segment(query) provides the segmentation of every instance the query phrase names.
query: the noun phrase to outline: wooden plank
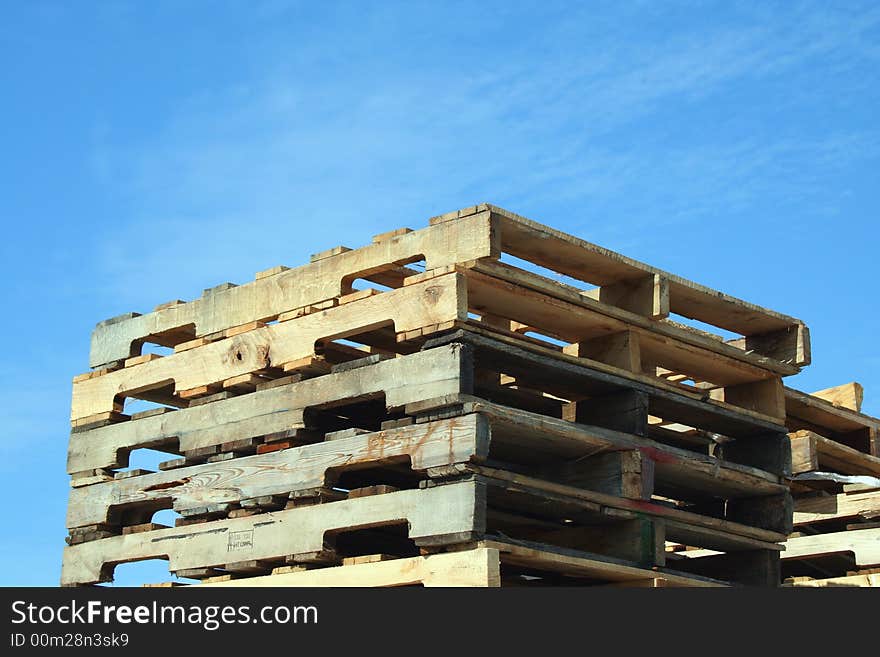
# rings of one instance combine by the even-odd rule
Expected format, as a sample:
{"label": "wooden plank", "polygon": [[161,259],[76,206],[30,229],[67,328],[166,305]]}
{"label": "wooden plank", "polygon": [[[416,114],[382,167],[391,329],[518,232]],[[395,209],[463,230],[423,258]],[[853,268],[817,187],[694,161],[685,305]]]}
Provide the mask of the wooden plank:
{"label": "wooden plank", "polygon": [[641,436],[646,436],[648,431],[648,419],[649,399],[648,394],[630,389],[609,394],[598,395],[585,400],[572,403],[563,408],[563,419],[583,424],[602,426],[625,433]]}
{"label": "wooden plank", "polygon": [[515,319],[555,338],[574,342],[631,329],[639,335],[642,358],[676,371],[689,371],[703,380],[729,385],[763,379],[770,373],[788,375],[797,373],[796,367],[750,353],[694,331],[682,329],[672,324],[653,321],[637,314],[606,305],[570,290],[549,279],[499,263],[482,261],[457,267],[468,276],[469,305],[472,310]]}
{"label": "wooden plank", "polygon": [[[582,399],[588,396],[627,390],[644,392],[649,395],[650,415],[735,437],[780,431],[783,420],[710,399],[706,391],[670,384],[657,377],[640,375],[592,361],[584,361],[547,346],[542,346],[473,325],[469,325],[462,329],[426,342],[425,348],[452,342],[466,343],[474,347],[478,367],[489,370],[503,368],[505,373],[564,399]],[[549,359],[555,365],[551,368],[545,366]]]}
{"label": "wooden plank", "polygon": [[458,412],[478,412],[490,419],[492,446],[498,448],[494,458],[510,461],[529,459],[535,466],[547,462],[547,453],[552,454],[554,460],[562,458],[574,460],[610,450],[638,450],[654,464],[654,476],[657,486],[671,485],[680,490],[708,491],[725,498],[751,497],[757,495],[780,495],[787,489],[778,476],[749,467],[724,461],[716,458],[595,426],[580,425],[526,411],[504,407],[482,400],[462,400],[464,405]]}
{"label": "wooden plank", "polygon": [[580,488],[632,499],[650,499],[654,491],[654,463],[640,451],[632,450],[600,454],[540,471],[542,478]]}
{"label": "wooden plank", "polygon": [[250,394],[137,420],[128,421],[71,434],[68,455],[68,471],[72,473],[94,468],[127,467],[129,451],[140,448],[161,448],[171,443],[176,451],[188,451],[217,444],[304,427],[304,409],[321,407],[333,402],[361,399],[384,394],[387,407],[401,407],[409,403],[468,390],[468,378],[462,375],[466,362],[460,344],[444,347],[377,363],[371,366],[262,389]]}
{"label": "wooden plank", "polygon": [[665,523],[638,517],[610,524],[571,528],[545,530],[528,535],[531,540],[559,546],[587,550],[592,553],[614,557],[647,568],[665,565]]}
{"label": "wooden plank", "polygon": [[619,307],[624,309],[656,320],[668,317],[670,310],[669,283],[668,278],[659,274],[649,274],[641,278],[626,280],[603,286],[599,288],[598,300],[603,303]]}
{"label": "wooden plank", "polygon": [[125,368],[131,367],[154,360],[156,360],[163,357],[161,355],[153,353],[149,353],[143,355],[130,358],[126,359],[124,363]]}
{"label": "wooden plank", "polygon": [[827,401],[836,407],[848,409],[856,412],[860,412],[864,393],[862,385],[856,382],[848,383],[811,393],[811,395]]}
{"label": "wooden plank", "polygon": [[267,321],[286,311],[307,306],[350,292],[350,283],[358,277],[378,279],[394,269],[394,280],[401,281],[401,264],[425,257],[428,271],[471,260],[498,258],[503,245],[508,252],[577,276],[603,280],[605,303],[599,305],[612,309],[611,302],[652,317],[664,316],[667,296],[671,311],[707,321],[720,320],[720,325],[751,336],[746,351],[766,342],[767,352],[762,354],[798,366],[808,362],[809,339],[802,322],[721,294],[491,206],[484,207],[458,215],[456,221],[442,221],[422,230],[400,234],[355,251],[338,248],[306,266],[285,271],[274,269],[257,280],[241,286],[218,286],[200,299],[171,306],[144,316],[131,313],[101,323],[94,332],[90,362],[93,367],[138,355],[142,341],[174,344],[254,321]]}
{"label": "wooden plank", "polygon": [[880,587],[880,574],[868,574],[864,575],[854,575],[816,580],[802,580],[784,584],[783,586],[792,587],[806,587],[825,588],[848,587]]}
{"label": "wooden plank", "polygon": [[564,353],[574,356],[599,361],[626,370],[637,373],[642,373],[642,366],[638,335],[632,331],[623,331],[571,344],[563,349]]}
{"label": "wooden plank", "polygon": [[[422,585],[426,587],[443,586],[501,586],[501,575],[507,567],[526,567],[534,571],[544,571],[582,579],[586,581],[613,582],[623,585],[655,579],[656,572],[584,556],[576,556],[532,549],[501,543],[488,541],[478,543],[474,549],[358,565],[353,567],[345,566],[225,582],[221,586],[288,587],[365,587]],[[662,574],[662,580],[674,586],[718,587],[724,584],[694,577]]]}
{"label": "wooden plank", "polygon": [[489,452],[489,426],[484,418],[472,414],[466,416],[361,435],[335,441],[308,445],[216,463],[208,463],[75,489],[70,494],[66,524],[70,528],[113,521],[111,516],[125,509],[140,506],[160,507],[164,505],[179,510],[232,502],[263,496],[286,494],[295,491],[333,485],[342,471],[388,463],[408,462],[414,471],[487,457]]}
{"label": "wooden plank", "polygon": [[576,551],[565,551],[548,547],[542,549],[495,540],[479,541],[478,545],[493,548],[499,551],[502,564],[533,568],[573,577],[580,577],[609,582],[639,581],[650,575],[662,576],[675,586],[724,587],[723,583],[685,575],[664,568],[649,570],[592,555],[588,556]]}
{"label": "wooden plank", "polygon": [[880,518],[880,491],[847,493],[832,495],[819,495],[797,498],[794,503],[794,525],[806,525],[831,520]]}
{"label": "wooden plank", "polygon": [[788,490],[779,495],[734,499],[727,500],[725,510],[725,518],[732,521],[751,526],[766,528],[785,534],[790,534],[793,528],[793,497]]}
{"label": "wooden plank", "polygon": [[[527,476],[478,465],[468,464],[467,469],[488,480],[498,482],[508,490],[534,490],[568,498],[628,511],[633,511],[653,517],[673,521],[675,525],[667,524],[667,528],[689,525],[771,544],[785,539],[785,534],[739,524],[716,518],[704,516],[642,500],[632,500],[546,481]],[[674,529],[668,530],[670,540],[674,540]]]}
{"label": "wooden plank", "polygon": [[794,470],[794,458],[793,462],[793,473],[817,471],[832,472],[847,475],[866,475],[880,477],[880,457],[873,456],[847,446],[810,431],[802,430],[790,434],[793,455],[798,454],[798,470]]}
{"label": "wooden plank", "polygon": [[[763,354],[782,361],[787,360],[798,366],[809,364],[809,335],[802,321],[725,294],[637,261],[491,205],[485,205],[481,211],[496,221],[504,252],[591,284],[602,286],[657,275],[668,280],[669,307],[672,312],[748,336],[776,336],[775,352]],[[781,339],[788,333],[792,334],[792,340]]]}
{"label": "wooden plank", "polygon": [[758,436],[743,437],[733,441],[723,443],[716,447],[716,452],[724,459],[732,462],[747,464],[756,468],[787,477],[791,477],[791,448],[790,441],[786,435],[774,432]]}
{"label": "wooden plank", "polygon": [[97,413],[113,411],[117,399],[173,383],[174,390],[187,390],[218,383],[231,378],[315,355],[315,345],[320,340],[342,338],[386,324],[392,325],[400,332],[453,318],[467,318],[462,279],[456,275],[441,277],[330,309],[318,315],[312,315],[250,331],[234,337],[147,363],[74,384],[71,415],[72,421]]}
{"label": "wooden plank", "polygon": [[477,515],[477,484],[464,482],[422,490],[408,490],[387,494],[261,514],[251,517],[222,520],[146,533],[117,536],[65,548],[63,557],[61,585],[76,585],[112,581],[112,571],[115,564],[152,558],[167,558],[172,572],[193,568],[219,567],[230,562],[281,558],[287,555],[322,552],[324,548],[324,534],[329,531],[360,528],[403,522],[407,523],[409,538],[414,539],[427,536],[466,534],[483,530]]}
{"label": "wooden plank", "polygon": [[[635,584],[658,577],[656,572],[586,556],[556,553],[489,541],[479,543],[473,549],[423,556],[305,571],[297,571],[276,575],[205,584],[199,586],[248,587],[377,587],[421,585],[427,587],[480,586],[501,586],[501,575],[507,567],[526,567],[534,571],[554,573],[591,582],[615,582],[620,585]],[[659,577],[671,586],[719,587],[725,584],[694,577],[663,573]]]}
{"label": "wooden plank", "polygon": [[375,244],[395,239],[413,232],[411,228],[403,227],[381,233],[373,236],[372,241]]}
{"label": "wooden plank", "polygon": [[[69,455],[70,472],[105,467],[126,467],[128,450],[175,443],[174,449],[183,451],[303,426],[303,409],[325,404],[332,400],[353,399],[367,395],[384,393],[388,407],[401,406],[469,390],[468,368],[460,355],[461,347],[437,345],[445,350],[432,349],[371,366],[379,369],[348,375],[342,372],[273,388],[267,387],[247,397],[239,397],[114,425],[71,436]],[[553,366],[548,368],[546,358],[535,352],[461,333],[450,338],[470,341],[477,346],[482,358],[511,363],[518,362],[522,372],[534,377],[541,369],[548,374],[540,383],[547,383],[549,391],[588,391],[592,385],[606,392],[633,387],[650,392],[651,411],[731,435],[751,435],[774,426],[728,410],[722,403],[694,400],[688,394],[666,392],[661,386],[655,388],[599,372],[559,353]],[[290,394],[302,400],[301,409],[291,405]]]}
{"label": "wooden plank", "polygon": [[279,265],[274,267],[259,271],[255,275],[255,280],[259,280],[282,273],[289,270],[290,268],[283,265]]}
{"label": "wooden plank", "polygon": [[858,567],[880,566],[880,527],[871,529],[855,530],[797,537],[788,539],[785,544],[785,550],[782,555],[783,560],[796,560],[846,552],[852,552]]}
{"label": "wooden plank", "polygon": [[[366,367],[260,390],[245,397],[235,397],[196,408],[179,410],[161,415],[72,435],[68,457],[70,472],[105,467],[126,467],[129,450],[144,447],[161,447],[171,442],[175,450],[188,451],[303,426],[303,409],[322,406],[334,401],[384,394],[386,405],[392,407],[408,406],[423,399],[433,399],[469,389],[469,371],[462,347],[454,343]],[[495,414],[515,420],[501,423],[498,435],[511,435],[510,446],[499,452],[503,459],[518,454],[541,463],[537,455],[544,452],[543,461],[562,458],[578,458],[595,449],[645,449],[650,458],[662,461],[658,471],[659,481],[675,481],[677,486],[699,490],[711,489],[728,496],[772,492],[779,483],[771,475],[689,452],[666,447],[650,440],[635,440],[630,436],[593,427],[582,427],[505,408]],[[529,437],[529,431],[546,438],[540,443]],[[522,421],[524,429],[517,426],[516,421]]]}
{"label": "wooden plank", "polygon": [[730,404],[759,412],[772,417],[786,418],[785,408],[784,389],[781,378],[773,377],[758,381],[725,387],[723,391],[724,401]]}
{"label": "wooden plank", "polygon": [[792,474],[815,471],[819,469],[818,456],[818,452],[816,448],[815,434],[812,432],[798,432],[794,434],[790,434],[792,457]]}
{"label": "wooden plank", "polygon": [[468,220],[419,230],[352,251],[345,252],[225,290],[156,312],[140,315],[132,313],[100,323],[93,332],[90,360],[91,368],[140,354],[140,342],[149,336],[175,330],[188,330],[191,339],[250,322],[275,318],[283,312],[310,305],[350,292],[350,283],[356,279],[374,276],[389,268],[397,268],[397,263],[424,259],[428,270],[463,261],[499,255],[488,217],[474,217]]}
{"label": "wooden plank", "polygon": [[497,550],[479,548],[474,550],[373,562],[360,563],[313,570],[297,571],[212,584],[202,584],[199,586],[250,587],[385,587],[420,585],[427,587],[479,587],[500,586],[500,563]]}
{"label": "wooden plank", "polygon": [[822,398],[787,387],[785,391],[786,415],[786,424],[791,432],[803,429],[813,431],[834,440],[874,456],[880,456],[880,419],[857,412],[841,406],[836,406]]}

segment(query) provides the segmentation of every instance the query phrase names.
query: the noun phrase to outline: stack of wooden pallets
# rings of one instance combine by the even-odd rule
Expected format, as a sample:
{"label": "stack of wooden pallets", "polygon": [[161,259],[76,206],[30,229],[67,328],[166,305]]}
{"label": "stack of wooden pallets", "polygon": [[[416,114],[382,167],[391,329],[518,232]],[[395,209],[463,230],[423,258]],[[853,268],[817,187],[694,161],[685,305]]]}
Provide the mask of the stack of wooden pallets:
{"label": "stack of wooden pallets", "polygon": [[793,455],[794,533],[787,543],[783,558],[783,574],[792,586],[880,586],[880,419],[861,414],[862,388],[857,382],[807,395],[796,390],[786,389],[786,403]]}
{"label": "stack of wooden pallets", "polygon": [[[163,557],[176,575],[226,585],[528,585],[569,584],[653,586],[779,585],[781,544],[792,529],[791,452],[786,425],[787,392],[781,380],[809,363],[809,335],[801,321],[728,296],[500,209],[484,204],[435,218],[422,230],[399,229],[376,237],[364,248],[335,247],[297,268],[275,267],[246,285],[214,287],[192,302],[170,302],[145,315],[130,314],[100,323],[93,336],[89,373],[74,379],[68,469],[72,481],[61,583],[78,586],[108,581],[120,563]],[[155,472],[128,468],[131,452],[147,448],[170,454]],[[170,508],[179,514],[174,527],[158,526],[152,516]],[[125,401],[146,400],[155,408],[127,415]],[[174,353],[144,353],[151,343]]]}

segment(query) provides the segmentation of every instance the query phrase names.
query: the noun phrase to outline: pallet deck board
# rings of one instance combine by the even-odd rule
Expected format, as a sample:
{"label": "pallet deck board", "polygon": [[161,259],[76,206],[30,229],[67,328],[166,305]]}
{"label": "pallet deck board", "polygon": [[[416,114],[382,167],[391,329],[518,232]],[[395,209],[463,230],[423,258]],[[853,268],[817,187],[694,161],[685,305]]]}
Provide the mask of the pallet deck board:
{"label": "pallet deck board", "polygon": [[[747,436],[781,431],[783,420],[711,399],[705,391],[688,391],[649,377],[643,377],[614,368],[600,368],[554,350],[520,342],[478,327],[467,327],[429,341],[425,346],[430,347],[456,342],[472,345],[476,353],[477,366],[490,365],[512,375],[543,386],[561,396],[569,395],[568,399],[627,390],[642,392],[650,396],[650,414],[672,420],[688,416],[683,421],[730,436]],[[555,366],[550,370],[544,365],[552,357]]]}
{"label": "pallet deck board", "polygon": [[[94,367],[138,355],[143,341],[165,342],[212,334],[234,326],[275,318],[283,312],[307,306],[351,292],[350,282],[359,277],[377,279],[423,257],[428,271],[475,260],[497,261],[504,252],[592,284],[603,285],[598,296],[609,306],[639,311],[642,303],[631,303],[639,281],[647,278],[666,291],[670,311],[746,335],[742,350],[767,352],[769,358],[798,367],[809,363],[809,337],[805,326],[798,320],[715,291],[492,206],[481,206],[481,210],[457,215],[456,221],[437,221],[425,229],[404,233],[357,250],[339,250],[308,265],[261,277],[245,285],[215,289],[193,302],[181,303],[143,316],[132,313],[100,323],[93,334],[90,365]],[[650,316],[663,317],[666,313],[666,304],[650,302]],[[383,280],[392,284],[401,282],[399,274],[396,280]]]}
{"label": "pallet deck board", "polygon": [[[119,401],[129,396],[147,398],[163,387],[182,398],[214,392],[224,381],[316,356],[320,342],[368,333],[389,326],[399,336],[426,335],[451,325],[473,323],[468,317],[468,310],[489,307],[495,315],[513,315],[530,325],[573,342],[629,329],[642,340],[645,357],[671,368],[691,373],[696,378],[734,389],[797,371],[712,340],[699,341],[695,334],[644,320],[633,314],[627,319],[613,319],[586,304],[583,298],[578,304],[537,293],[527,293],[522,287],[465,268],[429,278],[407,286],[269,326],[259,325],[248,331],[175,354],[74,383],[71,416],[72,422],[101,413],[120,410]],[[776,403],[755,406],[755,400],[741,396],[747,402],[738,404],[780,417],[782,407]],[[400,341],[394,344],[385,341],[385,348],[404,348]],[[648,329],[626,322],[647,321]]]}
{"label": "pallet deck board", "polygon": [[726,583],[674,573],[660,572],[611,562],[594,555],[573,556],[485,540],[473,549],[349,566],[341,566],[205,584],[199,586],[242,587],[379,587],[421,585],[427,587],[492,587],[503,586],[502,574],[508,566],[539,573],[544,572],[595,582],[633,583],[659,580],[670,586],[724,587]]}
{"label": "pallet deck board", "polygon": [[[536,376],[558,393],[610,392],[634,387],[649,394],[652,413],[690,422],[697,426],[735,436],[751,437],[782,431],[775,423],[712,400],[701,400],[685,393],[667,390],[662,386],[648,386],[590,368],[565,355],[559,355],[550,366],[540,353],[507,345],[466,331],[448,336],[448,344],[438,344],[424,351],[349,370],[277,386],[195,407],[130,420],[71,434],[68,456],[68,471],[72,473],[91,469],[126,466],[129,451],[140,448],[158,448],[171,443],[178,452],[304,427],[306,410],[353,400],[383,396],[386,407],[430,406],[423,400],[438,400],[471,390],[474,369],[483,361],[494,362]],[[474,357],[468,353],[469,347],[477,350]]]}
{"label": "pallet deck board", "polygon": [[831,401],[785,386],[786,421],[790,431],[805,430],[811,431],[874,456],[880,456],[880,419],[840,406],[835,406]]}
{"label": "pallet deck board", "polygon": [[839,553],[851,552],[855,556],[856,565],[860,567],[880,566],[880,528],[871,528],[789,538],[785,544],[785,550],[782,554],[783,561],[796,560]]}
{"label": "pallet deck board", "polygon": [[863,575],[858,574],[831,578],[802,580],[784,584],[783,586],[790,587],[838,588],[839,587],[845,588],[856,587],[880,588],[880,574],[871,573]]}
{"label": "pallet deck board", "polygon": [[[548,464],[582,461],[587,456],[618,450],[634,450],[650,459],[656,471],[657,489],[693,490],[702,495],[749,498],[785,494],[785,485],[768,473],[595,427],[572,425],[558,421],[549,423],[528,414],[487,405],[478,413],[422,424],[415,424],[375,433],[366,433],[335,441],[314,444],[225,461],[174,469],[71,490],[67,520],[68,528],[108,522],[112,511],[171,502],[174,509],[188,509],[210,504],[235,502],[264,495],[284,494],[333,484],[329,474],[406,459],[413,471],[426,471],[443,466],[488,461],[495,453],[503,459],[530,462],[533,469]],[[583,495],[595,495],[606,505],[632,509],[643,508],[638,503],[587,492]],[[647,505],[655,514],[670,515],[663,508]],[[672,516],[689,517],[677,511]]]}
{"label": "pallet deck board", "polygon": [[465,483],[457,486],[447,486],[426,490],[408,490],[395,493],[261,514],[249,517],[215,521],[183,527],[113,537],[65,548],[62,566],[62,584],[84,584],[110,581],[114,564],[150,558],[168,558],[170,571],[219,566],[228,562],[280,558],[290,554],[319,553],[324,549],[324,534],[329,531],[358,527],[367,527],[402,521],[407,521],[409,538],[451,534],[467,534],[481,528],[476,515],[477,486]]}
{"label": "pallet deck board", "polygon": [[847,519],[867,519],[880,518],[880,491],[867,491],[826,495],[801,496],[795,499],[793,521],[795,526],[802,525],[807,525],[819,522]]}
{"label": "pallet deck board", "polygon": [[374,276],[398,263],[425,259],[427,269],[439,268],[460,261],[498,255],[489,219],[475,218],[470,221],[418,231],[352,251],[343,252],[242,285],[208,294],[187,303],[144,315],[132,313],[101,322],[93,332],[90,360],[91,368],[139,354],[140,343],[149,338],[157,340],[170,331],[189,331],[192,339],[253,321],[276,317],[283,312],[317,303],[351,292],[350,283],[357,278]]}
{"label": "pallet deck board", "polygon": [[439,323],[449,317],[466,316],[466,310],[461,307],[460,279],[455,276],[447,276],[333,308],[327,311],[260,328],[190,350],[74,384],[71,411],[71,421],[99,413],[117,410],[118,397],[135,396],[144,391],[170,384],[175,391],[187,390],[206,385],[216,384],[228,379],[316,355],[315,351],[318,341],[350,335],[386,324],[393,324],[398,331],[410,330],[432,323]]}
{"label": "pallet deck board", "polygon": [[837,473],[847,475],[867,475],[880,477],[880,458],[863,452],[824,437],[811,431],[801,430],[791,434],[793,469],[794,474],[817,471]]}
{"label": "pallet deck board", "polygon": [[247,517],[214,520],[185,526],[111,537],[69,546],[63,551],[62,584],[86,584],[109,580],[115,564],[151,558],[168,558],[171,572],[199,568],[221,568],[229,562],[272,561],[291,555],[327,555],[326,536],[335,532],[406,523],[407,535],[420,546],[444,546],[477,540],[500,529],[504,534],[520,541],[535,537],[567,545],[588,547],[593,551],[647,565],[663,565],[662,547],[667,525],[674,536],[699,535],[704,545],[726,549],[773,549],[779,547],[747,536],[759,530],[725,522],[708,527],[700,519],[674,513],[669,521],[644,517],[646,513],[602,505],[580,493],[544,486],[470,480],[265,513]]}

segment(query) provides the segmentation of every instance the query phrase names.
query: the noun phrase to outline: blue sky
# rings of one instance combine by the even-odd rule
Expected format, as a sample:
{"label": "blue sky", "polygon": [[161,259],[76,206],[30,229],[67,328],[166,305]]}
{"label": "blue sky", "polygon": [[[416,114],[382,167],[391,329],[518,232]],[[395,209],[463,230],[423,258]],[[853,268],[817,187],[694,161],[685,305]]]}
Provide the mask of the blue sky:
{"label": "blue sky", "polygon": [[[423,227],[429,216],[487,201],[743,298],[805,319],[812,330],[814,364],[788,383],[810,391],[857,379],[866,386],[865,411],[880,415],[875,281],[880,173],[880,7],[875,3],[443,2],[5,2],[0,7],[0,204],[4,300],[0,468],[5,530],[0,534],[1,584],[52,585],[58,582],[68,484],[65,469],[71,377],[86,370],[90,330],[101,319],[178,298],[189,299],[223,281],[242,282],[274,264],[301,265],[309,254],[342,243],[355,248],[394,226]],[[118,571],[124,584],[148,573],[162,579],[156,570]]]}

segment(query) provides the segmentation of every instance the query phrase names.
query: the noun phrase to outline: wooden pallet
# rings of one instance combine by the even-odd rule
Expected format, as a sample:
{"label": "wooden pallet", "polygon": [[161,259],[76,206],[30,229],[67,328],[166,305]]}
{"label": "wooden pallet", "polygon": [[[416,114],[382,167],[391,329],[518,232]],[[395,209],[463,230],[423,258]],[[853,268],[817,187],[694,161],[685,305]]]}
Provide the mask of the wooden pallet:
{"label": "wooden pallet", "polygon": [[478,216],[469,221],[433,227],[377,241],[361,250],[339,249],[315,255],[308,265],[292,269],[281,267],[258,274],[255,281],[237,286],[229,284],[206,290],[202,297],[191,302],[166,304],[149,314],[130,313],[101,322],[92,335],[90,367],[97,368],[139,355],[143,344],[148,342],[172,347],[199,337],[217,334],[225,330],[257,321],[267,322],[276,319],[283,313],[329,303],[341,296],[353,293],[352,283],[359,278],[397,289],[407,277],[421,273],[405,265],[423,259],[428,270],[484,257],[494,257],[499,255],[490,221]]}
{"label": "wooden pallet", "polygon": [[864,475],[880,477],[880,457],[871,455],[807,430],[801,430],[790,434],[792,449],[792,471],[794,475],[810,472],[831,472],[847,475]]}
{"label": "wooden pallet", "polygon": [[535,549],[498,541],[481,541],[477,547],[458,551],[395,559],[370,561],[326,568],[290,570],[284,566],[271,575],[251,577],[222,576],[214,581],[205,581],[200,586],[229,587],[394,587],[405,586],[450,587],[548,586],[563,585],[648,587],[724,587],[725,583],[709,579],[657,569],[645,569],[578,553]]}
{"label": "wooden pallet", "polygon": [[[564,350],[589,362],[644,376],[668,378],[671,371],[696,382],[699,390],[730,403],[780,419],[784,417],[781,376],[797,372],[795,368],[737,349],[711,338],[632,315],[621,318],[610,317],[606,308],[590,308],[590,300],[580,297],[563,300],[464,267],[449,274],[412,277],[419,280],[396,290],[372,295],[319,312],[307,314],[269,326],[264,325],[164,357],[153,355],[128,359],[129,367],[74,379],[71,419],[75,425],[121,410],[125,397],[172,401],[176,405],[186,405],[193,397],[219,391],[225,382],[271,370],[290,370],[319,357],[326,344],[342,338],[360,340],[374,350],[394,353],[411,351],[433,334],[456,327],[471,325],[490,326],[469,316],[474,310],[484,317],[508,317],[569,344]],[[534,340],[517,332],[498,327],[495,321],[493,329],[522,342]],[[624,362],[620,355],[620,340],[625,340],[628,354]],[[544,342],[549,348],[560,350],[559,346]]]}
{"label": "wooden pallet", "polygon": [[[326,410],[326,416],[366,400],[378,399],[383,410],[401,408],[410,403],[470,390],[465,372],[469,359],[459,344],[385,361],[368,357],[352,366],[337,368],[326,375],[308,379],[282,380],[259,387],[255,392],[226,397],[208,403],[177,410],[166,408],[130,417],[117,417],[115,422],[74,431],[70,437],[67,468],[71,475],[97,469],[126,467],[131,450],[142,448],[153,448],[181,454],[191,454],[210,449],[220,453],[223,445],[230,445],[253,438],[306,429],[307,415],[317,415]],[[347,428],[333,424],[328,420],[314,422],[327,426],[326,430]],[[387,418],[380,416],[370,421],[380,421]],[[354,420],[350,427],[358,426]]]}
{"label": "wooden pallet", "polygon": [[840,395],[846,394],[838,388],[821,391],[818,396],[786,387],[785,396],[786,424],[790,432],[808,431],[835,442],[876,457],[880,457],[880,419],[859,412],[860,402],[856,403],[855,399],[858,395],[853,384],[848,384],[852,391],[848,396],[852,399],[847,406],[840,403]]}
{"label": "wooden pallet", "polygon": [[[207,291],[203,297],[189,303],[171,302],[146,315],[128,314],[100,323],[93,334],[90,365],[99,369],[138,355],[146,341],[171,347],[253,322],[269,322],[290,311],[326,306],[342,295],[355,294],[350,284],[359,277],[396,289],[420,275],[405,265],[424,258],[428,272],[465,263],[534,291],[543,291],[590,309],[627,324],[647,317],[661,334],[671,329],[680,339],[684,333],[702,339],[698,331],[679,330],[665,319],[672,313],[695,319],[744,335],[728,345],[743,354],[749,352],[795,369],[810,362],[808,329],[799,320],[738,300],[492,206],[483,205],[433,219],[429,228],[413,232],[393,231],[363,249],[352,250],[340,247],[314,258],[311,264],[296,269],[274,268],[245,286],[222,285]],[[600,288],[583,289],[564,285],[498,261],[505,253]],[[647,340],[644,349],[649,355],[653,345]],[[518,321],[519,317],[499,316]]]}
{"label": "wooden pallet", "polygon": [[[711,447],[717,457],[779,475],[790,473],[790,440],[774,420],[665,385],[653,385],[596,370],[565,354],[552,354],[463,331],[448,336],[420,353],[374,362],[374,357],[345,365],[327,375],[290,383],[278,382],[257,391],[188,408],[154,413],[71,433],[67,467],[79,486],[112,477],[106,470],[126,467],[131,450],[147,447],[186,455],[190,465],[227,452],[234,454],[266,449],[253,443],[282,435],[299,440],[320,440],[325,432],[340,429],[376,430],[396,418],[429,419],[439,415],[461,415],[463,405],[475,402],[472,392],[509,407],[605,428],[652,440],[639,448],[661,443],[708,455]],[[673,431],[653,421],[658,418],[686,423],[699,429],[688,432]],[[525,389],[499,385],[499,371],[512,373]],[[723,434],[726,443],[716,443]],[[625,445],[618,435],[616,445]]]}
{"label": "wooden pallet", "polygon": [[[653,516],[650,502],[631,510],[607,505],[618,498],[596,500],[596,494],[526,478],[507,479],[502,472],[484,470],[472,479],[386,493],[232,519],[215,520],[176,528],[158,529],[110,537],[65,547],[62,569],[62,585],[75,585],[109,581],[116,564],[153,558],[168,558],[170,570],[179,574],[207,576],[217,570],[252,572],[285,562],[338,562],[343,533],[405,524],[407,540],[403,546],[384,535],[356,548],[364,553],[389,552],[389,540],[396,550],[406,550],[410,540],[427,549],[437,550],[501,534],[521,543],[536,542],[603,554],[642,568],[665,565],[665,539],[726,551],[748,551],[778,560],[778,544],[781,535],[726,521],[712,520],[660,507]],[[376,541],[381,540],[382,549],[375,549]]]}
{"label": "wooden pallet", "polygon": [[[72,535],[99,538],[147,523],[157,510],[171,508],[184,515],[225,513],[243,506],[258,507],[262,497],[270,507],[295,494],[336,487],[344,480],[346,488],[382,485],[412,485],[423,477],[458,475],[479,471],[474,465],[500,463],[524,475],[571,485],[601,494],[639,500],[639,504],[600,498],[609,505],[638,509],[655,495],[709,518],[716,517],[785,534],[791,529],[791,499],[781,477],[759,470],[610,430],[573,424],[483,402],[470,402],[467,414],[276,451],[159,472],[136,471],[119,478],[71,489],[66,523]],[[652,511],[662,516],[663,507]]]}

